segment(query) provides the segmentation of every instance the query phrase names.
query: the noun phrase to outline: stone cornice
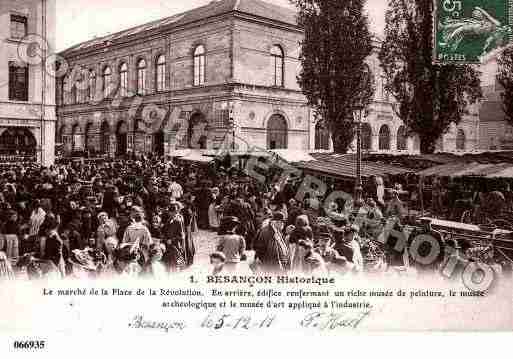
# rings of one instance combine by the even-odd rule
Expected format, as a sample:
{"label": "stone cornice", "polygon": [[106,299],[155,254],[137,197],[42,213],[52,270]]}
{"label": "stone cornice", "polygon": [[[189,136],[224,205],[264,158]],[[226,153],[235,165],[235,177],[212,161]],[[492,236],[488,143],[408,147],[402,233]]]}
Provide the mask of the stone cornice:
{"label": "stone cornice", "polygon": [[[177,26],[173,24],[167,25],[147,32],[143,32],[121,38],[112,43],[106,42],[87,48],[83,50],[70,48],[61,52],[60,55],[69,60],[76,60],[86,57],[100,55],[106,51],[112,51],[127,47],[133,46],[136,44],[161,39],[165,40],[168,36],[209,24],[214,23],[218,23],[235,18],[246,21],[263,24],[270,27],[301,33],[303,32],[299,26],[295,26],[282,22],[241,12],[233,11]],[[227,25],[231,25],[228,21]]]}

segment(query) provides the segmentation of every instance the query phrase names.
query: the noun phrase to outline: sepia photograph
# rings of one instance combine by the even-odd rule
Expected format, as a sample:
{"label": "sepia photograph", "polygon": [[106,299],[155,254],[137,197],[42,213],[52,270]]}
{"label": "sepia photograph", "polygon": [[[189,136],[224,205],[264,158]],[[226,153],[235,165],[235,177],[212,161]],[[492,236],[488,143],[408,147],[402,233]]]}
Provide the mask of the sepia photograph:
{"label": "sepia photograph", "polygon": [[223,338],[269,335],[269,342],[293,335],[343,338],[357,332],[513,332],[513,4],[512,0],[65,0],[0,0],[0,337],[6,336],[5,353],[47,355],[64,339],[79,336],[83,341],[68,340],[69,349],[86,341],[98,345],[109,338],[141,338],[165,346],[165,340],[207,335]]}

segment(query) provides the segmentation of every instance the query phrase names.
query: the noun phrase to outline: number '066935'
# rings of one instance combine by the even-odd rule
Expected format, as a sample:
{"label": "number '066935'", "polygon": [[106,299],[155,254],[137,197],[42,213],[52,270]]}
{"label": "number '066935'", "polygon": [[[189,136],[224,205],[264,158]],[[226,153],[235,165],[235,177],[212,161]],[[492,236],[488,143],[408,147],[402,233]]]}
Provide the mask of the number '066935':
{"label": "number '066935'", "polygon": [[14,341],[14,349],[21,350],[40,350],[45,349],[46,343],[44,340],[35,340],[37,341],[32,340],[28,340],[26,341]]}

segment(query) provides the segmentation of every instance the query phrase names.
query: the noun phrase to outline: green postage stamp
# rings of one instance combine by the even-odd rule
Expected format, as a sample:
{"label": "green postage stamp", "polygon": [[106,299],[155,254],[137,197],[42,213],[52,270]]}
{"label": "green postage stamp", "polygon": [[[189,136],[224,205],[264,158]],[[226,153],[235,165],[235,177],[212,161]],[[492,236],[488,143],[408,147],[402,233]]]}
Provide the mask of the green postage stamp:
{"label": "green postage stamp", "polygon": [[435,61],[441,63],[480,63],[480,58],[510,42],[513,33],[512,28],[513,17],[512,10],[513,0],[435,0]]}

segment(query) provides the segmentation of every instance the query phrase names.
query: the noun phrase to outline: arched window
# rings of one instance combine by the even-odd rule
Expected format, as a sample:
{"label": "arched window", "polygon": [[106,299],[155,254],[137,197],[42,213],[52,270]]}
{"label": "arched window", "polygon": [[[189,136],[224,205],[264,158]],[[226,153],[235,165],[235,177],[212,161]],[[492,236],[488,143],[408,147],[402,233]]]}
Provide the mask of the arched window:
{"label": "arched window", "polygon": [[166,59],[164,55],[160,55],[157,59],[156,64],[156,89],[158,92],[165,91],[166,87]]}
{"label": "arched window", "polygon": [[315,149],[318,150],[329,150],[330,148],[330,135],[329,131],[322,123],[318,122],[316,125],[315,130]]}
{"label": "arched window", "polygon": [[271,48],[271,54],[273,65],[273,85],[281,87],[284,86],[283,77],[284,79],[284,53],[281,47],[276,45]]}
{"label": "arched window", "polygon": [[103,72],[103,92],[104,98],[109,98],[111,94],[111,90],[112,72],[110,68],[111,67],[106,67]]}
{"label": "arched window", "polygon": [[122,63],[119,70],[120,90],[120,96],[122,97],[126,97],[128,93],[128,67],[126,63]]}
{"label": "arched window", "polygon": [[267,149],[286,149],[288,140],[288,128],[287,123],[285,119],[282,115],[278,114],[273,114],[269,120],[267,126]]}
{"label": "arched window", "polygon": [[90,101],[94,100],[96,92],[96,75],[95,71],[91,70],[90,69],[89,75],[89,79],[88,92],[89,96],[88,96]]}
{"label": "arched window", "polygon": [[460,151],[464,151],[466,147],[466,137],[465,133],[462,129],[458,129],[457,133],[456,142],[456,150]]}
{"label": "arched window", "polygon": [[72,132],[72,151],[82,151],[84,148],[84,135],[82,131],[82,128],[77,124],[76,123],[73,127]]}
{"label": "arched window", "polygon": [[406,151],[407,149],[407,134],[406,127],[403,125],[401,125],[398,130],[397,133],[397,150],[400,151]]}
{"label": "arched window", "polygon": [[390,130],[387,124],[380,127],[379,136],[379,150],[390,150]]}
{"label": "arched window", "polygon": [[362,123],[361,132],[361,149],[365,151],[371,150],[372,144],[372,130],[371,126],[367,123]]}
{"label": "arched window", "polygon": [[35,138],[31,131],[27,128],[19,127],[9,127],[0,133],[0,155],[34,156],[36,153],[36,149],[37,143]]}
{"label": "arched window", "polygon": [[205,82],[205,50],[204,46],[200,45],[198,46],[197,46],[194,52],[194,85],[197,86],[203,85]]}
{"label": "arched window", "polygon": [[93,152],[96,150],[94,144],[95,133],[94,132],[94,126],[92,122],[88,122],[86,126],[84,137],[84,150]]}
{"label": "arched window", "polygon": [[128,124],[124,121],[122,121],[118,123],[116,134],[116,140],[117,144],[116,146],[117,154],[120,155],[126,155],[128,150]]}
{"label": "arched window", "polygon": [[147,65],[145,60],[144,59],[140,59],[137,64],[137,93],[140,95],[144,95],[146,92],[146,77]]}

